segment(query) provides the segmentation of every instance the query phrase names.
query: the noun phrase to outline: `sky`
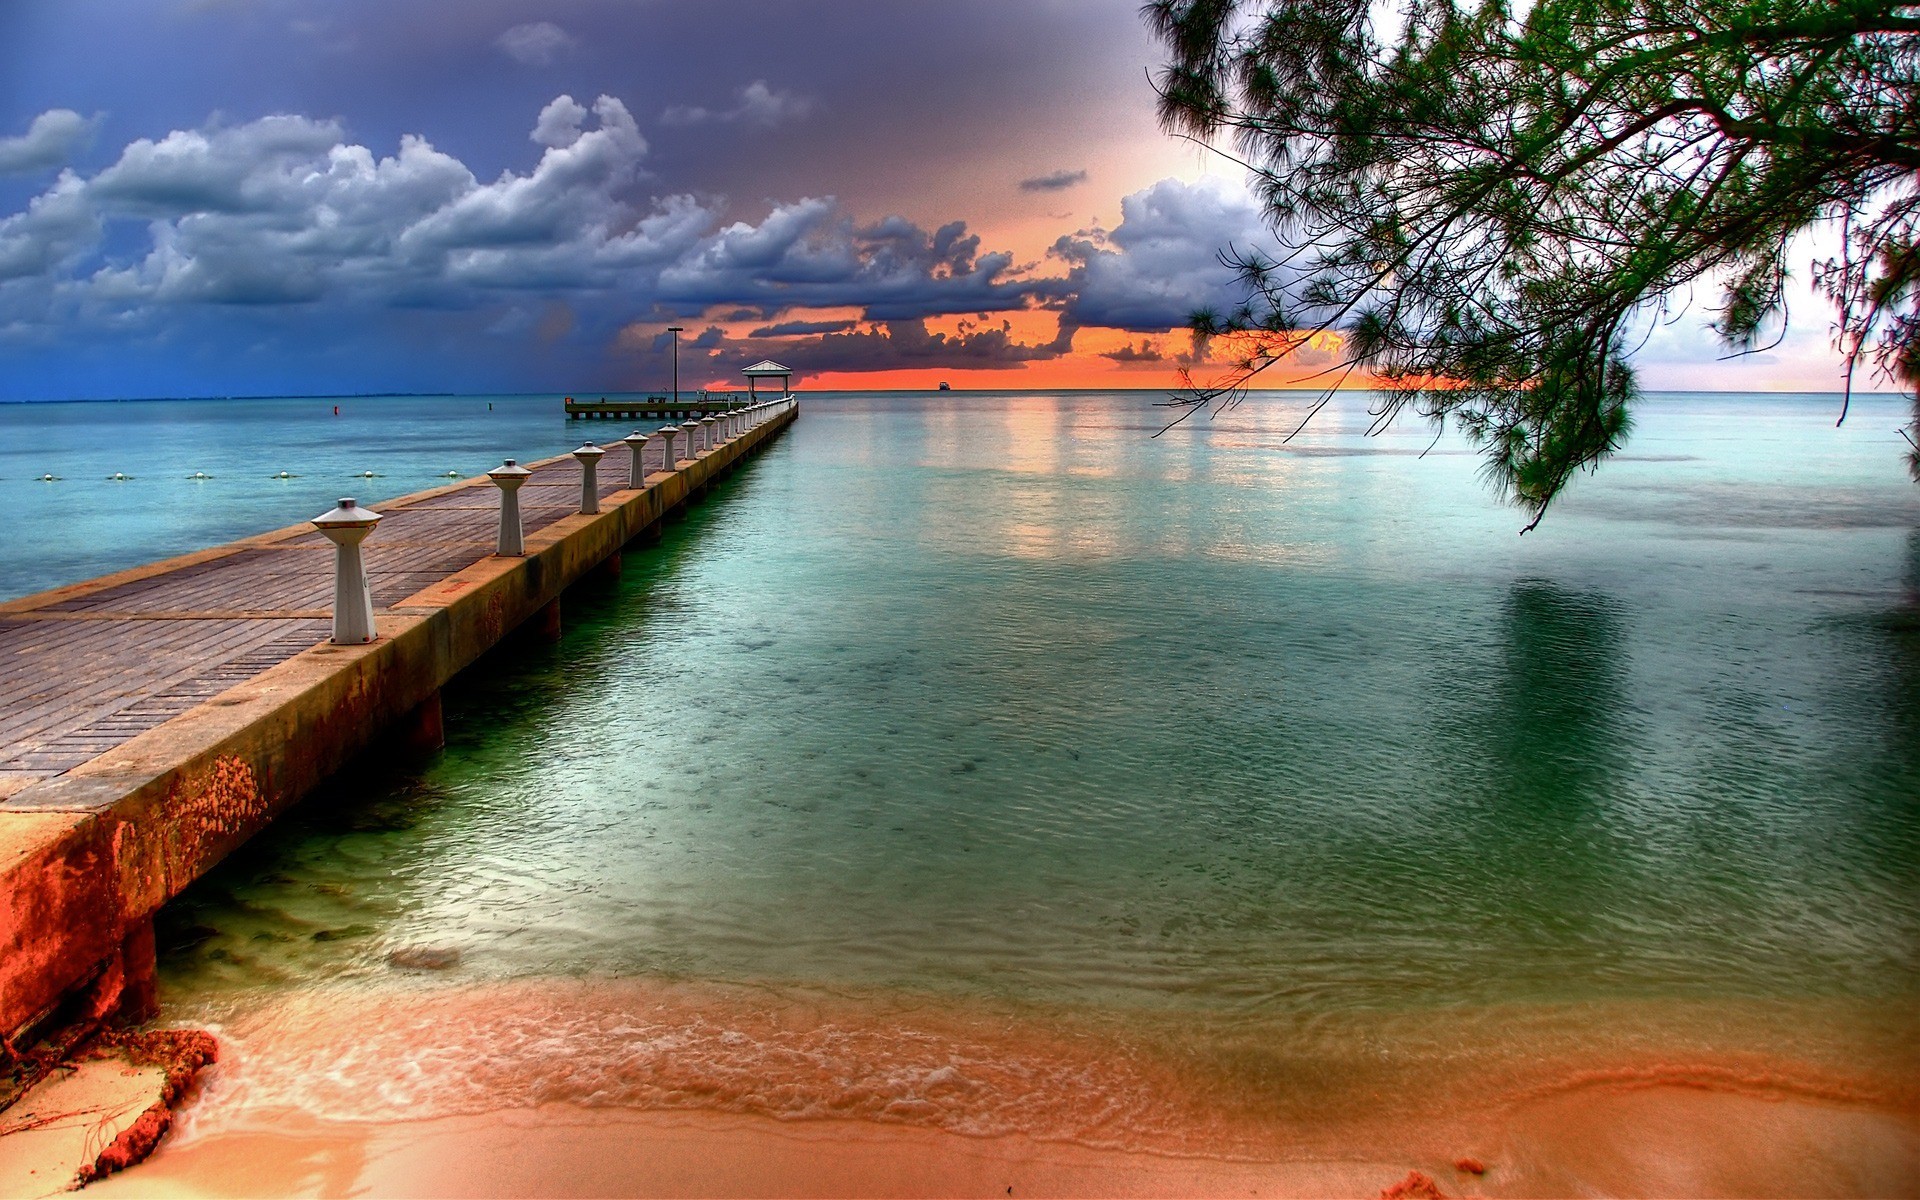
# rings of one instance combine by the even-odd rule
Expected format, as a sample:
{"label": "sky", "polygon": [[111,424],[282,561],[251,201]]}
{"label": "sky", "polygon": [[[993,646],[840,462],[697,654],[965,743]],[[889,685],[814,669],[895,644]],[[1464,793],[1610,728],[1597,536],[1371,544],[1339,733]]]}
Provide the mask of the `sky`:
{"label": "sky", "polygon": [[[739,387],[738,369],[766,356],[795,368],[798,388],[1161,388],[1218,377],[1224,365],[1194,355],[1187,315],[1241,298],[1221,249],[1271,244],[1241,167],[1158,128],[1151,77],[1161,58],[1131,0],[1000,0],[657,3],[639,0],[5,0],[0,5],[0,400],[151,396],[659,390],[670,382],[670,326],[678,324],[681,387]],[[1648,389],[1833,390],[1842,382],[1825,314],[1809,294],[1780,346],[1728,362],[1697,303],[1653,330],[1636,360]],[[1322,348],[1269,382],[1297,384],[1331,357]]]}

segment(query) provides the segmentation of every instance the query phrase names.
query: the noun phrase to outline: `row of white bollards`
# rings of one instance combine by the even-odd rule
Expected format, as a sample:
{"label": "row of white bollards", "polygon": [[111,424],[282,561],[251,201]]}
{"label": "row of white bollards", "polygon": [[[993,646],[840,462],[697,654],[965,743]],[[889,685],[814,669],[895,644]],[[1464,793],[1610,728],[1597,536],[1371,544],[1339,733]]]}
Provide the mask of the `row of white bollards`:
{"label": "row of white bollards", "polygon": [[[336,548],[332,641],[336,644],[366,644],[376,640],[371,590],[360,547],[382,518],[381,514],[359,507],[354,498],[341,498],[335,508],[310,521]],[[656,439],[662,446],[662,469],[669,471],[789,410],[795,402],[790,396],[663,428],[650,435],[635,431],[620,441],[630,449],[629,487],[635,491],[644,488],[646,447]],[[524,534],[517,492],[533,473],[509,459],[486,474],[500,490],[501,504],[496,554],[502,557],[524,556]],[[580,513],[599,513],[597,464],[607,451],[589,442],[572,454],[582,465]],[[685,457],[676,457],[676,441],[684,438]]]}

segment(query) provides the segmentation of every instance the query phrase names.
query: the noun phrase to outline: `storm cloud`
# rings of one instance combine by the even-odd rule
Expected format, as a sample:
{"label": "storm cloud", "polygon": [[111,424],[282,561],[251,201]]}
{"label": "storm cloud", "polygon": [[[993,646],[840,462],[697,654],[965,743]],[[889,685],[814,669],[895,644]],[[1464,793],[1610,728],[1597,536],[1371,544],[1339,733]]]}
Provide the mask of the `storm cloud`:
{"label": "storm cloud", "polygon": [[830,196],[776,203],[757,220],[724,220],[722,199],[676,193],[647,198],[640,187],[649,146],[624,102],[603,94],[589,106],[562,94],[542,107],[528,137],[540,150],[532,167],[484,181],[467,164],[418,135],[406,135],[386,156],[350,139],[338,122],[285,114],[136,140],[90,178],[68,171],[19,212],[0,220],[0,325],[17,338],[35,327],[93,320],[157,323],[168,306],[312,304],[455,309],[479,306],[515,294],[602,293],[606,303],[692,314],[722,306],[775,314],[796,308],[857,307],[871,320],[910,322],[932,316],[993,311],[1058,300],[1058,281],[1016,272],[1011,253],[989,250],[957,219],[931,231],[898,216],[863,225]]}
{"label": "storm cloud", "polygon": [[[0,225],[0,335],[17,344],[79,329],[163,331],[193,308],[303,308],[334,313],[502,311],[495,333],[518,330],[542,346],[613,339],[632,322],[760,314],[752,335],[733,343],[717,324],[707,348],[774,354],[814,369],[879,370],[902,365],[953,366],[1024,363],[1069,354],[1076,330],[1093,325],[1157,334],[1183,323],[1195,308],[1232,302],[1234,275],[1216,261],[1216,248],[1259,233],[1258,207],[1242,188],[1167,180],[1123,199],[1116,228],[1084,230],[1056,241],[1051,272],[990,248],[958,218],[930,229],[899,215],[862,223],[831,195],[776,202],[753,219],[727,219],[725,198],[647,193],[649,144],[624,101],[604,94],[588,104],[562,93],[541,106],[526,136],[531,165],[487,179],[421,135],[406,135],[384,156],[351,138],[340,122],[286,114],[135,139],[90,177],[69,169]],[[1027,344],[985,315],[1030,308],[1058,311],[1059,336]],[[1147,362],[1146,343],[1108,358]],[[960,320],[951,332],[929,331],[933,317]],[[556,303],[575,316],[556,326]]]}
{"label": "storm cloud", "polygon": [[1109,327],[1135,332],[1159,332],[1185,325],[1196,309],[1230,307],[1245,296],[1234,269],[1219,261],[1222,249],[1256,247],[1269,240],[1259,204],[1245,186],[1208,178],[1192,184],[1169,178],[1122,199],[1122,221],[1112,230],[1091,229],[1057,239],[1051,255],[1067,265],[1065,318],[1078,325]]}
{"label": "storm cloud", "polygon": [[1027,192],[1045,192],[1060,191],[1088,181],[1088,173],[1085,169],[1075,170],[1062,169],[1046,174],[1021,180],[1018,185],[1021,190]]}
{"label": "storm cloud", "polygon": [[798,341],[762,341],[760,330],[744,339],[712,338],[708,355],[716,366],[737,360],[772,356],[801,372],[858,372],[911,368],[978,369],[1014,366],[1057,358],[1071,349],[1071,332],[1045,343],[1023,343],[1014,336],[1009,322],[989,323],[963,322],[961,328],[951,333],[930,331],[924,319],[882,321],[870,328],[837,332]]}

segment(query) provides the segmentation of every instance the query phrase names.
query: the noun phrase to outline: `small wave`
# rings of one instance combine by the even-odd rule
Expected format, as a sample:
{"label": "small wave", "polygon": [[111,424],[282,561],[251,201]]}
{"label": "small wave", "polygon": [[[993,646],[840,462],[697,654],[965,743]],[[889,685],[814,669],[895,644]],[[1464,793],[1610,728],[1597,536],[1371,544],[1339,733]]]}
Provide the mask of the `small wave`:
{"label": "small wave", "polygon": [[[1192,1013],[1076,1013],[867,989],[619,980],[456,981],[410,977],[405,986],[356,984],[209,999],[171,1015],[213,1026],[223,1057],[178,1127],[182,1141],[275,1125],[288,1114],[331,1122],[380,1124],[556,1106],[715,1113],[789,1121],[848,1120],[1138,1152],[1254,1159],[1401,1148],[1415,1125],[1447,1144],[1529,1105],[1588,1092],[1682,1088],[1821,1103],[1915,1110],[1913,1090],[1898,1073],[1873,1073],[1863,1059],[1829,1054],[1842,1028],[1855,1049],[1880,1039],[1853,1010],[1746,1010],[1730,1003],[1512,1006],[1241,1021]],[[1827,1028],[1796,1051],[1792,1029]]]}
{"label": "small wave", "polygon": [[1583,1091],[1629,1091],[1659,1088],[1675,1088],[1769,1099],[1799,1099],[1834,1104],[1882,1107],[1912,1107],[1915,1097],[1901,1096],[1856,1079],[1784,1069],[1777,1066],[1753,1066],[1699,1062],[1683,1063],[1660,1062],[1598,1069],[1579,1070],[1553,1082],[1528,1089],[1516,1098],[1521,1102],[1538,1101]]}
{"label": "small wave", "polygon": [[1054,1035],[975,1015],[874,1011],[836,1000],[618,983],[545,983],[411,992],[301,992],[251,1009],[230,1011],[214,1023],[225,1053],[180,1133],[188,1140],[226,1131],[262,1114],[291,1111],[330,1121],[373,1122],[427,1119],[554,1104],[657,1110],[700,1110],[792,1120],[843,1119],[912,1124],[981,1138],[1013,1134],[1099,1146],[1174,1149],[1191,1143],[1196,1119],[1173,1080],[1111,1042],[1084,1036]]}

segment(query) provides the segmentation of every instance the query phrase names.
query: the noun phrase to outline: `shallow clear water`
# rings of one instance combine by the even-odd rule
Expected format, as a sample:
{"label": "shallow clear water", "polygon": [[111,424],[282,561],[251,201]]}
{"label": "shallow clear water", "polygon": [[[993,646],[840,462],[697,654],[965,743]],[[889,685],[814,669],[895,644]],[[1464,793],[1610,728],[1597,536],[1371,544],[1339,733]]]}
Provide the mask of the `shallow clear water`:
{"label": "shallow clear water", "polygon": [[[1282,1110],[1391,1060],[1402,1075],[1494,1046],[1603,1056],[1608,1046],[1777,1053],[1845,1072],[1914,1065],[1920,949],[1920,493],[1903,477],[1897,401],[1870,397],[1835,431],[1836,397],[1666,396],[1647,401],[1628,452],[1574,489],[1535,533],[1484,490],[1472,452],[1413,427],[1368,439],[1363,399],[1347,397],[1287,444],[1304,398],[1276,395],[1151,438],[1166,414],[1146,394],[809,396],[797,425],[604,587],[569,597],[564,641],[497,652],[448,692],[448,749],[428,762],[372,762],[307,803],[165,913],[167,1002],[174,1011],[243,1026],[250,1006],[569,980],[747,987],[755,1008],[824,993],[900,1023],[939,1011],[1045,1014]],[[726,1071],[766,1071],[773,1038],[732,1006],[700,1047],[709,1092],[593,1086],[620,1103],[713,1103]],[[592,1056],[640,1038],[604,998],[577,1003],[571,1053]],[[499,456],[473,416],[445,420],[391,400],[421,437],[470,449],[463,470]],[[397,483],[432,455],[324,448],[327,463],[368,460]],[[388,955],[420,946],[460,952],[445,975],[396,970]],[[565,422],[510,413],[520,446],[565,446]],[[6,578],[70,568],[12,545]],[[173,550],[187,533],[156,518],[128,541]],[[255,488],[234,520],[264,511]]]}

